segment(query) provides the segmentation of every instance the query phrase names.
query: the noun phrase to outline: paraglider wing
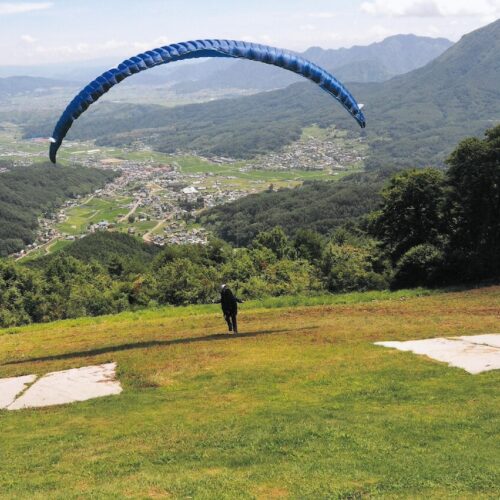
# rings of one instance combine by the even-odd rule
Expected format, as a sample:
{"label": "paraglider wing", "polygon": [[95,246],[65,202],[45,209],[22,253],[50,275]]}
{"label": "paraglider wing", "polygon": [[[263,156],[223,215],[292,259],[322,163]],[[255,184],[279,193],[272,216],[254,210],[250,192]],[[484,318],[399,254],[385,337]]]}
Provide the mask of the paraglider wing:
{"label": "paraglider wing", "polygon": [[366,125],[365,118],[357,102],[345,87],[332,75],[317,65],[301,57],[283,50],[267,46],[247,42],[227,40],[198,40],[169,45],[145,52],[124,61],[115,68],[110,69],[84,87],[81,91],[69,104],[56,124],[51,140],[49,157],[51,161],[55,163],[58,149],[72,124],[91,104],[97,100],[112,87],[131,75],[159,65],[186,59],[210,57],[218,57],[239,58],[257,61],[277,66],[303,76],[314,82],[340,102],[345,109],[349,112],[363,129]]}

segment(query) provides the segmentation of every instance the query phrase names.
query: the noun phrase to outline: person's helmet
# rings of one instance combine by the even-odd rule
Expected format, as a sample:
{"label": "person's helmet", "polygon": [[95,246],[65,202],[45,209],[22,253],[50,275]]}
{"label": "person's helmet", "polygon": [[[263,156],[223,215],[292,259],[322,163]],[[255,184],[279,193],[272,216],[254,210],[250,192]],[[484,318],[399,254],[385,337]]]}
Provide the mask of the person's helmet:
{"label": "person's helmet", "polygon": [[222,284],[221,287],[221,291],[223,291],[227,286],[227,284]]}

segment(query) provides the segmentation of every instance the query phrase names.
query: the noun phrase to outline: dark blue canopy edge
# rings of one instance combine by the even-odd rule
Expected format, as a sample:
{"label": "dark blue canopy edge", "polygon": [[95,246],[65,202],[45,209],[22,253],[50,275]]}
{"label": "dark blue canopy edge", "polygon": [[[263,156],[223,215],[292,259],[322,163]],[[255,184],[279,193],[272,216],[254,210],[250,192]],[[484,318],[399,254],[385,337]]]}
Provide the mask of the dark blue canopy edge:
{"label": "dark blue canopy edge", "polygon": [[154,49],[138,55],[122,62],[118,67],[110,69],[87,85],[70,103],[61,116],[55,127],[51,141],[49,157],[51,161],[55,164],[58,149],[72,124],[91,104],[97,100],[112,87],[131,75],[156,66],[180,60],[207,57],[224,57],[248,59],[274,65],[302,75],[317,84],[341,103],[344,107],[354,118],[363,129],[366,125],[365,118],[360,107],[350,93],[334,76],[315,64],[291,53],[272,47],[247,42],[227,40],[198,40],[174,44]]}

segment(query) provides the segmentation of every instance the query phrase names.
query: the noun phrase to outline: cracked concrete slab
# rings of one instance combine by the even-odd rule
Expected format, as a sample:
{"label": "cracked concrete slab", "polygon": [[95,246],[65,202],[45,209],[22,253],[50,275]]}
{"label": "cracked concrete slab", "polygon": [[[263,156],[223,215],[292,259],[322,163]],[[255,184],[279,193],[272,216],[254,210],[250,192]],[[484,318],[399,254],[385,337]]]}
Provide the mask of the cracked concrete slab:
{"label": "cracked concrete slab", "polygon": [[454,337],[451,338],[455,339],[459,339],[476,344],[487,345],[493,347],[500,348],[500,334],[483,334],[481,335],[468,336]]}
{"label": "cracked concrete slab", "polygon": [[108,363],[102,365],[92,366],[49,373],[42,377],[30,387],[17,399],[6,407],[7,410],[15,410],[42,407],[76,402],[111,395],[121,394],[122,390],[121,384],[115,378],[116,363]]}
{"label": "cracked concrete slab", "polygon": [[438,338],[400,342],[396,341],[382,342],[377,342],[374,344],[386,347],[393,348],[403,351],[409,351],[419,355],[425,355],[435,360],[445,362],[451,366],[461,368],[472,374],[476,374],[491,370],[500,369],[500,334],[483,334],[485,335],[465,336],[446,338]]}
{"label": "cracked concrete slab", "polygon": [[24,391],[27,386],[32,383],[36,380],[36,375],[27,375],[25,376],[15,377],[0,379],[0,409],[8,407],[22,391]]}

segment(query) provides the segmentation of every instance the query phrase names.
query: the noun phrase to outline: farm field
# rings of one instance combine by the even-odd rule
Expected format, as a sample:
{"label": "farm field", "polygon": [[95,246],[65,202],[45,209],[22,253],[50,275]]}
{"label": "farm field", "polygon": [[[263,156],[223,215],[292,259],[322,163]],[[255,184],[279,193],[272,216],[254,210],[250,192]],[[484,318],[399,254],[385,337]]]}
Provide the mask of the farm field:
{"label": "farm field", "polygon": [[131,203],[134,199],[121,196],[117,196],[109,199],[99,198],[92,198],[78,206],[66,209],[67,219],[56,226],[63,233],[73,235],[85,233],[88,226],[104,220],[113,221],[124,215],[130,210],[126,206]]}
{"label": "farm field", "polygon": [[[239,169],[249,165],[242,162],[238,162],[230,164],[215,164],[201,158],[190,156],[181,156],[174,159],[180,167],[181,172],[187,174],[198,174],[209,173],[218,176],[231,176],[235,179],[242,181],[257,181],[276,182],[285,183],[282,187],[290,187],[307,180],[325,180],[334,179],[337,177],[326,171],[286,170],[250,170],[240,171]],[[350,173],[357,171],[353,169],[348,172]],[[345,175],[343,172],[338,175]]]}
{"label": "farm field", "polygon": [[240,314],[240,335],[227,336],[217,305],[167,308],[0,330],[0,377],[37,374],[115,361],[124,390],[122,395],[42,409],[0,413],[0,497],[5,498],[155,497],[230,498],[357,498],[365,497],[497,498],[500,481],[498,370],[474,376],[428,358],[372,345],[377,341],[495,333],[500,331],[500,286],[452,292],[407,291],[361,293],[313,298],[281,298],[243,304]]}

